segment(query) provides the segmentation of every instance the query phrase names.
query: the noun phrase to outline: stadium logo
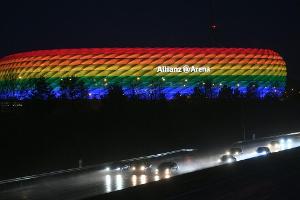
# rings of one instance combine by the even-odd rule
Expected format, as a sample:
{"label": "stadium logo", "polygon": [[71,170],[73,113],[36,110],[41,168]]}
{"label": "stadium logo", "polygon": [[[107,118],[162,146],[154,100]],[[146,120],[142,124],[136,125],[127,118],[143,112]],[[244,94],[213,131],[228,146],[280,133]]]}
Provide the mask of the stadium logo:
{"label": "stadium logo", "polygon": [[156,72],[169,73],[180,73],[182,72],[187,73],[194,72],[203,73],[207,73],[211,71],[210,68],[211,67],[204,67],[206,66],[201,67],[197,67],[193,65],[192,66],[186,65],[185,65],[181,67],[176,67],[170,66],[164,65],[166,66],[158,66]]}

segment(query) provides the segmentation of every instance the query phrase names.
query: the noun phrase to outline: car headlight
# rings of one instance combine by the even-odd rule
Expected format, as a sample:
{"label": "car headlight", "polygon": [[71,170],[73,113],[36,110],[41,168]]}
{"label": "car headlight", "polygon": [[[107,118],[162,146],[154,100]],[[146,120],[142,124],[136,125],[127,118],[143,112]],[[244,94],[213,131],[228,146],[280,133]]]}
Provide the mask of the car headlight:
{"label": "car headlight", "polygon": [[284,139],[280,139],[280,143],[284,143],[286,141]]}
{"label": "car headlight", "polygon": [[142,171],[146,170],[145,169],[145,166],[141,166],[140,169]]}
{"label": "car headlight", "polygon": [[137,168],[133,166],[131,169],[133,170],[131,171],[135,171],[136,169]]}
{"label": "car headlight", "polygon": [[288,140],[287,138],[287,142],[290,143],[292,142],[292,139],[289,138]]}
{"label": "car headlight", "polygon": [[105,170],[107,171],[110,171],[110,168],[108,167],[107,166]]}
{"label": "car headlight", "polygon": [[235,152],[235,155],[239,155],[239,152]]}
{"label": "car headlight", "polygon": [[159,170],[157,169],[155,169],[155,174],[158,174]]}
{"label": "car headlight", "polygon": [[225,154],[227,155],[230,155],[230,152],[228,151],[227,150]]}
{"label": "car headlight", "polygon": [[228,160],[227,158],[227,162],[230,163],[233,161],[230,157]]}
{"label": "car headlight", "polygon": [[218,159],[218,163],[222,162],[221,161],[221,159]]}
{"label": "car headlight", "polygon": [[119,167],[115,169],[118,171],[120,171],[122,169]]}
{"label": "car headlight", "polygon": [[165,173],[168,174],[170,173],[170,169],[168,167],[166,170],[165,168]]}

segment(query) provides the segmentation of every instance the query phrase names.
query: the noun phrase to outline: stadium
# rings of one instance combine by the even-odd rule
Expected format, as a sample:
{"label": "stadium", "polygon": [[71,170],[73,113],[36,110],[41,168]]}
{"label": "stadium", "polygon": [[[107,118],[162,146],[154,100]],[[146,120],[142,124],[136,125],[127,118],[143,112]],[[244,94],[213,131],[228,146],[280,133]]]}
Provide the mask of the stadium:
{"label": "stadium", "polygon": [[[264,97],[268,92],[272,91],[280,95],[284,92],[286,83],[286,65],[282,57],[273,50],[263,49],[237,48],[87,48],[85,49],[70,49],[42,50],[20,53],[9,55],[0,59],[0,84],[2,88],[9,82],[17,82],[20,84],[17,88],[18,92],[12,93],[17,98],[27,98],[19,95],[25,90],[30,92],[31,88],[26,88],[26,82],[40,78],[45,78],[53,90],[56,97],[60,97],[60,81],[66,78],[76,77],[83,82],[88,91],[88,98],[94,99],[101,99],[106,95],[110,86],[116,85],[121,86],[126,96],[138,95],[142,98],[151,98],[157,91],[161,93],[168,99],[172,99],[176,94],[185,95],[189,95],[193,93],[195,87],[199,87],[201,91],[210,86],[213,92],[213,96],[217,97],[221,89],[225,86],[229,87],[234,91],[238,91],[243,95],[251,85],[255,86],[259,97]],[[11,95],[8,90],[1,90],[1,99]]]}

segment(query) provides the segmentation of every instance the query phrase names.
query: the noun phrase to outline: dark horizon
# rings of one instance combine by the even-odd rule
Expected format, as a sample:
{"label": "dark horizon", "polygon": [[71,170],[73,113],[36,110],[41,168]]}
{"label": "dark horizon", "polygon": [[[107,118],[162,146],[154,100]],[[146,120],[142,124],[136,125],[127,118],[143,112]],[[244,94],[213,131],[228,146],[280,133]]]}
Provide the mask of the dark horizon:
{"label": "dark horizon", "polygon": [[[216,1],[180,3],[176,2],[145,3],[131,2],[122,3],[118,2],[105,2],[91,1],[82,3],[71,1],[32,2],[34,1],[19,2],[13,1],[2,3],[2,10],[0,14],[2,22],[2,30],[0,36],[0,42],[2,46],[0,57],[19,52],[43,49],[105,47],[232,47],[265,48],[277,51],[286,60],[288,71],[288,79],[294,81],[300,81],[300,70],[297,66],[297,48],[300,44],[300,29],[298,23],[300,18],[298,12],[299,4],[295,1],[288,1],[284,2],[277,0],[271,1]],[[211,33],[211,25],[217,25],[216,34]]]}

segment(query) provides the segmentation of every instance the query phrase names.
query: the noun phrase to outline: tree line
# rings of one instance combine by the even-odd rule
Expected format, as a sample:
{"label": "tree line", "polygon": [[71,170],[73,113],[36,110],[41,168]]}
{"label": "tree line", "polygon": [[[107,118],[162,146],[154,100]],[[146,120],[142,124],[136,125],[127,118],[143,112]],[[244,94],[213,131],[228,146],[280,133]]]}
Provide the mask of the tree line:
{"label": "tree line", "polygon": [[[0,99],[27,99],[40,100],[63,99],[67,99],[71,100],[84,99],[88,98],[88,90],[83,81],[76,77],[69,77],[60,79],[58,84],[59,86],[57,91],[53,88],[46,78],[24,79],[17,77],[13,74],[7,74],[4,78],[4,80],[0,82]],[[59,96],[56,95],[58,92]]]}
{"label": "tree line", "polygon": [[[0,99],[24,99],[43,100],[64,99],[69,100],[92,99],[93,97],[89,92],[83,80],[77,77],[72,77],[60,78],[58,81],[58,86],[53,87],[46,78],[22,79],[22,77],[18,77],[14,74],[6,74],[0,84]],[[178,92],[172,98],[176,100],[193,99],[199,100],[216,99],[234,100],[235,99],[261,99],[260,95],[258,91],[258,85],[254,82],[249,83],[244,93],[240,92],[239,87],[232,88],[226,85],[218,86],[219,88],[218,92],[214,91],[215,86],[211,81],[207,81],[205,84],[194,87],[193,92],[189,95],[184,95]],[[103,98],[108,99],[119,99],[123,100],[127,98],[132,99],[148,99],[152,100],[159,99],[166,99],[162,85],[158,83],[152,83],[149,89],[149,93],[147,98],[143,97],[136,92],[137,85],[132,87],[131,95],[125,95],[122,87],[118,85],[112,85],[107,87],[107,95]],[[265,95],[264,99],[278,99],[283,95],[271,87],[271,90]]]}

